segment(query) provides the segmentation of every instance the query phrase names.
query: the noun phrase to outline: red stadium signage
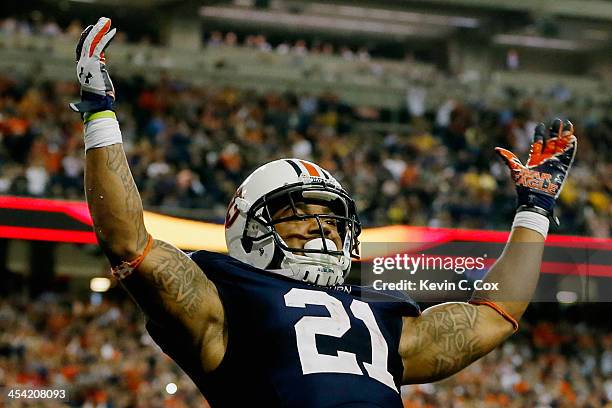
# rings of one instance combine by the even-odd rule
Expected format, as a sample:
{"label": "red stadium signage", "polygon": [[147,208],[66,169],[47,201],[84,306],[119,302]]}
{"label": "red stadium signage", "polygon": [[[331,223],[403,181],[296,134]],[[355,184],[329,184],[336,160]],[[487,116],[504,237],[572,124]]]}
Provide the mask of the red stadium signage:
{"label": "red stadium signage", "polygon": [[[92,221],[86,202],[81,202],[8,196],[0,196],[0,238],[49,241],[66,243],[93,244],[97,242],[95,235],[92,230]],[[452,242],[478,242],[501,246],[508,240],[508,232],[481,230],[472,230],[401,226],[388,226],[365,229],[362,234],[362,242],[367,243],[371,242],[426,243],[427,247],[441,247]],[[152,235],[159,237],[185,250],[195,250],[202,249],[225,252],[224,225],[188,220],[145,211],[145,222]],[[547,237],[547,247],[579,251],[586,249],[605,252],[612,251],[612,239],[604,239],[588,237],[560,235],[552,235]],[[542,272],[557,274],[581,274],[586,267],[590,276],[612,277],[612,267],[606,263],[598,264],[556,262],[545,258],[542,267]]]}

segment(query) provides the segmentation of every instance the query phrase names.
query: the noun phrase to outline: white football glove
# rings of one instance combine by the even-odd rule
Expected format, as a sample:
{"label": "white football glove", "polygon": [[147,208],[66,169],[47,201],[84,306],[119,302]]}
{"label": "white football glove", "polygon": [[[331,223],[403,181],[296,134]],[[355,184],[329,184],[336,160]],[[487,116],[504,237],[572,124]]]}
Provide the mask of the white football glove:
{"label": "white football glove", "polygon": [[111,29],[111,19],[102,16],[95,25],[88,26],[82,33],[76,48],[77,77],[81,86],[81,103],[69,103],[72,110],[79,112],[94,112],[112,109],[115,97],[114,87],[106,68],[104,51],[116,33],[116,28]]}

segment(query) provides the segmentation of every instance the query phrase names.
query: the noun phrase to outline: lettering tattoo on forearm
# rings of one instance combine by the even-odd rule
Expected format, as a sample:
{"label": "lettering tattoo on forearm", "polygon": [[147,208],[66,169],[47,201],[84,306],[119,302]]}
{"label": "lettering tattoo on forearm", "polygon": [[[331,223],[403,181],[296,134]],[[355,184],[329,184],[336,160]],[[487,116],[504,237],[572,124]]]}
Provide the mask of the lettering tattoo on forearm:
{"label": "lettering tattoo on forearm", "polygon": [[214,287],[211,283],[195,265],[191,262],[187,256],[181,256],[177,255],[177,249],[166,243],[161,241],[155,241],[154,248],[151,254],[150,262],[156,265],[153,269],[151,276],[153,277],[154,283],[162,295],[168,297],[172,304],[176,304],[188,318],[194,318],[207,296],[213,296],[213,292],[217,293]]}
{"label": "lettering tattoo on forearm", "polygon": [[418,353],[433,345],[437,345],[431,354],[434,377],[441,377],[457,371],[466,366],[484,354],[483,348],[479,341],[478,335],[474,332],[478,318],[478,309],[471,305],[462,303],[450,304],[431,311],[431,315],[424,319],[420,319],[415,326],[417,343],[414,353]]}

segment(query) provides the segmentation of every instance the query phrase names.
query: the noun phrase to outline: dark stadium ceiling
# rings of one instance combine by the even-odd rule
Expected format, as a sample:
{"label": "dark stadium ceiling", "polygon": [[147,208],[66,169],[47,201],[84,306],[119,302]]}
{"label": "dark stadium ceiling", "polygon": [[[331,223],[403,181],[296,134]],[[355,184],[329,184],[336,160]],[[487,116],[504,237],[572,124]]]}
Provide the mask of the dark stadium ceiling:
{"label": "dark stadium ceiling", "polygon": [[464,36],[488,37],[493,45],[544,48],[568,51],[600,49],[612,39],[612,32],[607,23],[612,19],[612,2],[597,0],[405,0],[401,1],[349,0],[320,1],[304,0],[233,0],[224,2],[204,3],[199,10],[200,15],[207,21],[221,22],[227,25],[252,26],[262,28],[283,28],[293,31],[330,31],[392,37],[409,37],[427,39],[449,39],[459,31]]}
{"label": "dark stadium ceiling", "polygon": [[272,0],[265,3],[265,7],[261,7],[261,3],[250,0],[236,0],[227,4],[205,5],[200,8],[200,15],[206,19],[219,20],[251,25],[268,26],[283,26],[297,30],[318,30],[356,32],[397,37],[407,36],[418,37],[445,37],[458,28],[478,28],[482,22],[477,18],[454,13],[412,11],[403,6],[393,8],[377,3],[365,6],[355,2],[346,3],[338,2],[279,0]]}
{"label": "dark stadium ceiling", "polygon": [[[612,20],[612,1],[606,0],[397,0],[393,1],[377,0],[357,0],[343,3],[352,4],[368,3],[382,8],[397,7],[403,7],[408,8],[418,6],[427,6],[438,10],[456,7],[468,10],[503,10],[521,12],[540,13],[577,18],[589,18],[603,20]],[[64,0],[75,3],[83,3],[105,5],[120,5],[126,7],[153,9],[157,7],[164,7],[170,4],[181,5],[189,4],[204,6],[214,4],[225,4],[256,3],[260,5],[273,4],[275,0],[209,0],[205,1],[183,0]],[[328,5],[343,4],[342,0],[320,2]],[[313,1],[305,0],[297,3],[308,3]],[[47,0],[56,4],[58,0]]]}
{"label": "dark stadium ceiling", "polygon": [[453,6],[474,8],[496,10],[504,10],[521,11],[535,13],[540,13],[577,18],[590,18],[604,20],[612,20],[612,3],[608,0],[403,0],[402,3],[407,4],[423,4],[443,6]]}
{"label": "dark stadium ceiling", "polygon": [[203,20],[231,30],[244,29],[295,33],[304,32],[327,32],[334,35],[386,38],[393,40],[408,38],[415,40],[463,40],[477,44],[482,41],[502,47],[530,47],[566,51],[581,50],[586,51],[603,49],[612,45],[612,1],[606,0],[397,0],[393,1],[371,0],[150,0],[32,0],[63,10],[71,10],[78,15],[87,16],[109,5],[122,6],[114,9],[115,14],[124,18],[123,24],[136,16],[151,23],[140,31],[154,30],[170,18],[192,18],[199,14]]}
{"label": "dark stadium ceiling", "polygon": [[[612,2],[608,0],[397,0],[393,1],[373,0],[367,2],[382,7],[390,7],[394,6],[409,7],[424,5],[433,6],[439,10],[442,8],[459,7],[466,9],[473,9],[504,10],[521,12],[544,13],[561,16],[589,18],[604,20],[612,20]],[[68,0],[72,2],[101,4],[153,9],[157,7],[172,4],[182,4],[188,3],[201,5],[241,3],[243,1],[221,0],[196,1],[174,0]],[[275,0],[254,0],[249,2],[263,5],[267,3],[272,4]],[[320,1],[326,4],[335,4],[342,3],[342,1]],[[346,4],[355,4],[362,3],[362,1],[351,1]],[[307,4],[310,0],[306,0],[301,2]]]}
{"label": "dark stadium ceiling", "polygon": [[181,1],[177,0],[106,0],[102,1],[98,0],[68,0],[75,3],[99,4],[116,5],[120,5],[135,8],[153,8],[164,5],[170,3],[177,3]]}

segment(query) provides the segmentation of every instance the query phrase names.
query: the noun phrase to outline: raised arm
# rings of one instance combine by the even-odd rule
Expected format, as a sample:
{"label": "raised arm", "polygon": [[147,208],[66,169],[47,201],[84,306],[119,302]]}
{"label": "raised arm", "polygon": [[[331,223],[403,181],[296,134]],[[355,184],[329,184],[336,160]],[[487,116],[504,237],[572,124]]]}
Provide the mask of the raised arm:
{"label": "raised arm", "polygon": [[[222,309],[215,286],[192,260],[180,250],[163,241],[153,240],[149,251],[135,271],[120,281],[142,308],[148,318],[161,325],[167,325],[178,319],[195,337],[201,337],[211,319],[222,318]],[[88,149],[86,153],[85,181],[87,201],[94,223],[95,231],[101,246],[113,266],[136,259],[145,253],[149,238],[143,219],[143,212],[141,200],[127,163],[122,143],[116,143],[108,146]],[[94,120],[85,125],[89,128],[98,124],[104,119]]]}
{"label": "raised arm", "polygon": [[547,133],[543,124],[537,126],[529,159],[525,167],[511,152],[504,149],[496,148],[510,169],[517,188],[518,198],[518,208],[509,240],[501,256],[485,277],[484,282],[498,283],[498,290],[475,290],[469,303],[454,302],[441,304],[425,310],[421,316],[414,318],[405,318],[399,350],[404,364],[404,384],[436,381],[448,377],[485,355],[501,343],[517,329],[519,321],[531,300],[538,281],[545,240],[555,201],[561,190],[574,157],[576,148],[576,139],[570,122],[564,123],[556,119]]}
{"label": "raised arm", "polygon": [[96,25],[85,30],[77,48],[78,63],[77,68],[82,88],[82,102],[70,106],[84,113],[86,158],[85,183],[87,201],[93,220],[95,232],[101,246],[114,268],[123,264],[121,282],[149,318],[157,327],[185,337],[195,353],[201,354],[205,369],[214,369],[222,359],[225,340],[223,309],[215,286],[191,259],[180,250],[165,242],[151,239],[144,224],[142,203],[128,165],[121,141],[121,135],[118,122],[110,109],[114,98],[114,90],[105,66],[103,51],[116,31],[110,29],[110,20],[102,17]]}
{"label": "raised arm", "polygon": [[498,293],[487,294],[476,290],[472,298],[476,301],[490,302],[509,314],[509,318],[505,318],[489,305],[458,302],[445,303],[428,308],[418,318],[405,318],[400,350],[404,364],[404,382],[408,384],[431,382],[445,378],[457,372],[491,351],[515,331],[511,319],[519,320],[528,304],[527,300],[508,302],[513,291],[518,291],[516,299],[530,299],[537,283],[544,239],[540,234],[525,228],[519,227],[514,229],[504,252],[485,278],[485,282],[499,282],[500,288],[508,288],[505,296]]}

